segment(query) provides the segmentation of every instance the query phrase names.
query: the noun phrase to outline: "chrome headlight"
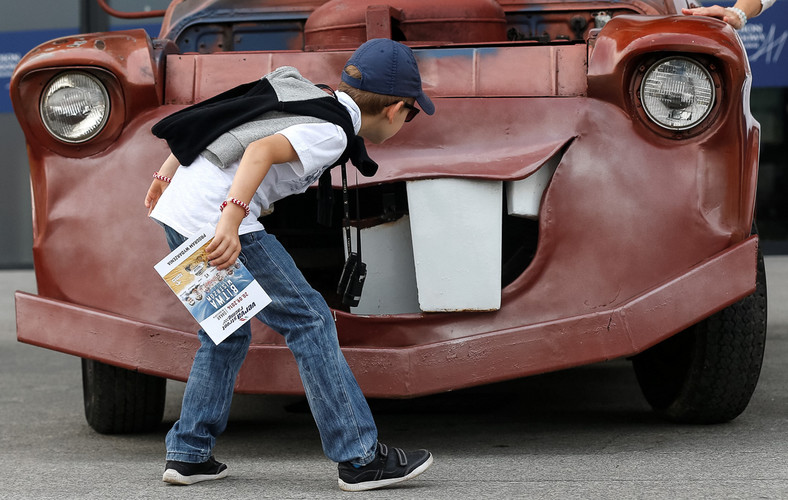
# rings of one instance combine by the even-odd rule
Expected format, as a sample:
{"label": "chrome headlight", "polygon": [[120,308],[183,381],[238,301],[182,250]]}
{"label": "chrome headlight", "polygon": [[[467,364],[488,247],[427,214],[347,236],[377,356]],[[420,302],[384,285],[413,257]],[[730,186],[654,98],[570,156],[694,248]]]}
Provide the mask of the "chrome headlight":
{"label": "chrome headlight", "polygon": [[715,87],[710,73],[696,61],[682,57],[670,57],[657,62],[647,70],[640,86],[640,94],[644,110],[650,119],[660,126],[672,130],[684,130],[696,126],[706,118],[714,105],[715,97]]}
{"label": "chrome headlight", "polygon": [[110,112],[110,100],[107,90],[100,80],[87,73],[81,72],[66,72],[57,76],[45,87],[40,103],[40,112],[42,120],[49,133],[59,140],[70,143],[79,143],[84,142],[96,136],[102,129],[106,123]]}

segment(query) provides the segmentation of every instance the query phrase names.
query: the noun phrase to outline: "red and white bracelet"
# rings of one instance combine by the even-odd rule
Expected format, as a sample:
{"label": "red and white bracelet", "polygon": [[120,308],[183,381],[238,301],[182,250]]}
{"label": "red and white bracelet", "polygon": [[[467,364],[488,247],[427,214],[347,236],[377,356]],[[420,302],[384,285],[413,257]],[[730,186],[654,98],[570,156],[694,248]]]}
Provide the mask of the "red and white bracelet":
{"label": "red and white bracelet", "polygon": [[220,211],[223,211],[226,206],[230,203],[234,204],[244,209],[245,213],[245,217],[250,214],[250,208],[248,204],[236,198],[231,197],[226,200],[222,203],[220,207]]}
{"label": "red and white bracelet", "polygon": [[167,183],[170,183],[172,179],[169,177],[164,176],[160,174],[158,173],[160,172],[156,172],[153,174],[153,178],[156,179],[160,180]]}

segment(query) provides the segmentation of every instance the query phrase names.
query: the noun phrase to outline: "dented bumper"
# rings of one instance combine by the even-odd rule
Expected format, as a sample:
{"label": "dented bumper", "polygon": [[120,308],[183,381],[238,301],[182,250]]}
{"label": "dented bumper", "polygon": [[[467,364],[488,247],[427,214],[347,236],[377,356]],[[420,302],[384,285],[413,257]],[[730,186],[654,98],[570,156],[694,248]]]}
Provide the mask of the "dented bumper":
{"label": "dented bumper", "polygon": [[[618,306],[564,319],[497,330],[488,329],[495,321],[484,314],[470,315],[459,313],[412,319],[399,326],[411,332],[415,343],[403,346],[344,346],[343,350],[366,395],[370,397],[412,397],[557,370],[637,353],[696,322],[700,315],[709,315],[753,292],[755,288],[757,237],[752,237],[662,285]],[[163,327],[18,291],[15,298],[19,341],[105,362],[146,373],[186,381],[198,342],[193,333]],[[285,345],[256,345],[251,347],[236,384],[237,392],[299,394],[303,391],[295,362]],[[436,338],[435,331],[460,329],[468,335],[461,338]],[[389,320],[379,318],[364,326],[370,332],[387,328]],[[346,326],[347,318],[337,318],[340,329]]]}

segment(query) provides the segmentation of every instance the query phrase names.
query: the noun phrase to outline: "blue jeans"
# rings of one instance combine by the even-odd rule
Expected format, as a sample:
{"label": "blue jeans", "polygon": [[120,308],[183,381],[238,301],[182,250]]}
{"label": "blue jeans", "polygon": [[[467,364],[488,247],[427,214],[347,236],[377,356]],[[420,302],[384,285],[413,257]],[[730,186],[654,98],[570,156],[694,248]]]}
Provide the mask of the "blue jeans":
{"label": "blue jeans", "polygon": [[[239,236],[242,248],[239,258],[273,301],[255,317],[285,337],[287,345],[295,357],[308,401],[319,431],[325,455],[335,462],[351,462],[362,466],[374,458],[377,441],[377,430],[368,405],[340,349],[333,317],[323,297],[308,284],[290,256],[274,236],[261,231]],[[201,345],[196,354],[185,390],[180,417],[166,436],[167,459],[195,463],[210,459],[217,435],[223,432],[227,424],[235,380],[249,348],[252,328],[248,322],[217,346],[201,329],[199,335]],[[165,226],[167,241],[172,250],[186,239],[171,228]]]}

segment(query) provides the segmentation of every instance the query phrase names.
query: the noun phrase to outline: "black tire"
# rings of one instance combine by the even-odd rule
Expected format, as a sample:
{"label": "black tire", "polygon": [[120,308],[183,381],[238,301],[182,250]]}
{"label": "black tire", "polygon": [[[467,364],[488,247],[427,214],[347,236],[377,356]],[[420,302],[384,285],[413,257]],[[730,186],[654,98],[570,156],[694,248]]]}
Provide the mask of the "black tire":
{"label": "black tire", "polygon": [[166,392],[166,379],[136,372],[88,359],[82,359],[83,394],[86,420],[95,431],[104,434],[140,433],[154,430],[162,422]]}
{"label": "black tire", "polygon": [[741,414],[748,404],[755,389],[761,371],[766,335],[767,300],[765,269],[762,255],[759,249],[757,259],[756,291],[750,295],[693,326],[634,357],[633,366],[641,389],[647,401],[659,415],[668,420],[681,423],[710,424],[727,422]]}

